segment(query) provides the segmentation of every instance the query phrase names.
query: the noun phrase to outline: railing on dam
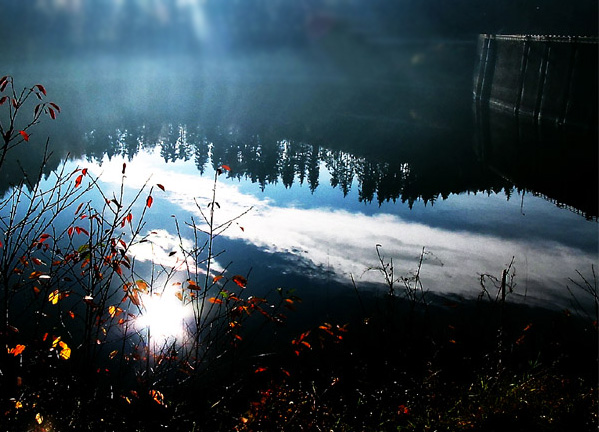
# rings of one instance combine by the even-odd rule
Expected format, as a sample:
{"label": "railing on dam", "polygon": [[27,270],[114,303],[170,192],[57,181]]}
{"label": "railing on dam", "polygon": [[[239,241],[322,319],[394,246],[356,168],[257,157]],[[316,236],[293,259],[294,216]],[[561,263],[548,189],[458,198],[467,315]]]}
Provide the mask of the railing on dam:
{"label": "railing on dam", "polygon": [[543,35],[501,35],[481,34],[479,38],[478,55],[478,65],[474,81],[474,96],[478,104],[487,105],[491,109],[509,112],[517,116],[539,122],[597,128],[597,111],[598,89],[597,81],[598,41],[597,37],[578,37]]}

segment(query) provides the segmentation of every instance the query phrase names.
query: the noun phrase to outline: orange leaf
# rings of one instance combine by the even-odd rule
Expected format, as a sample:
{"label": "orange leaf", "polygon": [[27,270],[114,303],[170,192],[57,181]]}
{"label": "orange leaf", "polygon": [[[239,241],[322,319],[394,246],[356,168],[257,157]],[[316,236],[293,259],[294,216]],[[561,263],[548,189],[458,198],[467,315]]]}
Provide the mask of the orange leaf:
{"label": "orange leaf", "polygon": [[258,368],[253,372],[256,373],[260,373],[268,370],[268,368],[264,367],[260,367]]}
{"label": "orange leaf", "polygon": [[146,201],[146,205],[149,209],[152,206],[153,200],[152,196],[151,195],[149,196],[148,197]]}
{"label": "orange leaf", "polygon": [[227,165],[222,165],[222,167],[225,171],[229,171],[232,169]]}
{"label": "orange leaf", "polygon": [[141,280],[137,280],[135,283],[137,287],[137,289],[145,293],[146,292],[148,291],[149,287],[147,283],[145,281]]}
{"label": "orange leaf", "polygon": [[60,341],[59,344],[61,348],[61,350],[59,354],[59,357],[65,360],[67,360],[69,359],[71,354],[71,350],[65,342]]}
{"label": "orange leaf", "polygon": [[208,300],[212,303],[215,304],[221,304],[224,302],[220,299],[218,299],[214,297],[212,297]]}
{"label": "orange leaf", "polygon": [[157,403],[160,405],[163,405],[164,403],[164,397],[162,393],[156,390],[150,390],[149,393],[150,397]]}
{"label": "orange leaf", "polygon": [[29,135],[24,131],[22,130],[18,133],[20,133],[25,141],[29,141]]}
{"label": "orange leaf", "polygon": [[232,277],[232,281],[242,288],[245,288],[247,284],[247,279],[244,277],[240,275],[236,275]]}
{"label": "orange leaf", "polygon": [[15,347],[15,348],[8,349],[8,354],[12,354],[15,356],[19,355],[20,354],[24,351],[26,347],[25,345],[17,344]]}
{"label": "orange leaf", "polygon": [[213,282],[215,283],[222,279],[225,276],[221,275],[218,275],[214,277]]}
{"label": "orange leaf", "polygon": [[79,187],[82,181],[83,177],[83,175],[80,175],[76,178],[75,183],[75,187]]}
{"label": "orange leaf", "polygon": [[196,282],[190,279],[186,281],[188,282],[188,284],[187,288],[191,290],[198,290],[202,289],[196,284]]}

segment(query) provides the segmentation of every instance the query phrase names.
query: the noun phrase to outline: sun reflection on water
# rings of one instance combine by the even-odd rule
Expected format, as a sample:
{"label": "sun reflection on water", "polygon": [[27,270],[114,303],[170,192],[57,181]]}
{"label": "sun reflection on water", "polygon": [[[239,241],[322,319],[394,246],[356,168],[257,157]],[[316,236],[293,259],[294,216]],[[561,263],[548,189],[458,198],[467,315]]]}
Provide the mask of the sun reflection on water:
{"label": "sun reflection on water", "polygon": [[174,291],[166,291],[162,293],[147,294],[141,297],[142,306],[142,311],[136,320],[136,326],[139,331],[146,329],[150,329],[150,335],[154,343],[159,344],[163,344],[167,342],[183,341],[186,333],[187,321],[192,315],[192,308],[188,305],[184,305],[180,299],[176,296]]}

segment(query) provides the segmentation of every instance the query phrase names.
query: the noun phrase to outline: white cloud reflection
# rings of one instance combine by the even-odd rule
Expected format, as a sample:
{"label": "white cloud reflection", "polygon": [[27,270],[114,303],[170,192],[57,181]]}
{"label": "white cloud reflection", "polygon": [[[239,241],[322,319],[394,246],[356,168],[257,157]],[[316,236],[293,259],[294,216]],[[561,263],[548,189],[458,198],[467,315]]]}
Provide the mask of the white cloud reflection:
{"label": "white cloud reflection", "polygon": [[[423,247],[429,253],[421,274],[424,286],[432,291],[472,295],[480,292],[479,275],[484,272],[498,277],[515,256],[517,293],[552,302],[565,302],[568,297],[566,285],[577,269],[586,272],[596,260],[596,256],[575,248],[537,239],[506,239],[495,235],[443,229],[406,221],[395,215],[386,213],[371,215],[339,209],[325,208],[301,208],[276,206],[272,200],[242,193],[237,184],[223,179],[218,182],[217,199],[220,205],[216,213],[218,223],[231,219],[249,208],[254,208],[238,222],[243,230],[234,226],[222,235],[232,239],[240,240],[273,254],[289,254],[290,263],[301,261],[315,267],[325,268],[342,281],[349,281],[352,274],[360,282],[384,282],[378,272],[364,270],[377,264],[375,245],[382,244],[384,257],[392,257],[398,276],[415,270]],[[155,189],[155,202],[168,202],[168,212],[176,213],[181,220],[187,214],[201,220],[195,201],[204,206],[210,201],[213,179],[200,175],[192,164],[183,162],[163,164],[158,157],[142,152],[127,166],[127,185],[134,189],[142,186],[149,172],[153,173],[151,184],[160,183],[166,187],[166,194]],[[88,166],[91,172],[102,175],[103,182],[120,183],[122,160],[114,159],[102,165]],[[167,264],[168,252],[177,242],[165,230],[173,229],[171,223],[166,221],[159,229],[165,244],[160,253],[154,256]],[[138,259],[146,256],[138,251]]]}

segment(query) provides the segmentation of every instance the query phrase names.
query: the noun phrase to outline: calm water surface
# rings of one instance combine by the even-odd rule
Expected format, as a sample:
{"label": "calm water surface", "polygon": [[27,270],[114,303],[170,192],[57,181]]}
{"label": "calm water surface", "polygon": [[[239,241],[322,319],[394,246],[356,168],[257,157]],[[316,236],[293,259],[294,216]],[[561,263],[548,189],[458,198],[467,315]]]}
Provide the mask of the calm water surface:
{"label": "calm water surface", "polygon": [[[106,188],[119,187],[123,162],[127,162],[127,191],[132,194],[146,182],[164,184],[165,192],[154,189],[155,202],[147,216],[147,232],[153,231],[153,248],[135,249],[137,262],[175,263],[169,253],[178,246],[172,214],[182,221],[201,218],[193,200],[205,205],[210,201],[215,168],[225,163],[232,169],[218,178],[216,219],[222,222],[252,208],[217,239],[216,248],[225,252],[217,258],[216,269],[230,265],[230,271],[249,275],[250,288],[261,294],[279,287],[296,289],[314,314],[330,314],[342,300],[355,301],[354,279],[359,290],[385,293],[382,274],[368,269],[377,266],[376,244],[386,259],[392,258],[397,278],[415,272],[421,254],[425,252],[421,275],[424,288],[435,293],[475,297],[481,292],[480,274],[498,276],[514,258],[516,290],[510,299],[556,308],[571,307],[570,279],[579,280],[578,271],[589,278],[598,258],[596,159],[584,181],[568,186],[573,199],[563,203],[563,193],[542,185],[536,190],[520,176],[509,176],[491,160],[480,160],[481,133],[475,126],[471,91],[476,52],[475,41],[399,43],[383,56],[369,51],[334,58],[321,50],[244,55],[237,58],[143,57],[103,57],[51,59],[12,65],[9,71],[20,86],[42,82],[63,111],[58,121],[38,127],[35,139],[50,136],[55,158],[52,167],[67,158],[70,167],[85,167],[100,177]],[[23,149],[13,155],[26,170],[32,170],[40,156]],[[505,128],[515,127],[508,118],[485,134],[501,146]],[[14,163],[2,172],[0,186],[4,192],[19,173]],[[186,242],[192,239],[191,228],[181,230]],[[567,183],[568,174],[561,170],[554,173]]]}

